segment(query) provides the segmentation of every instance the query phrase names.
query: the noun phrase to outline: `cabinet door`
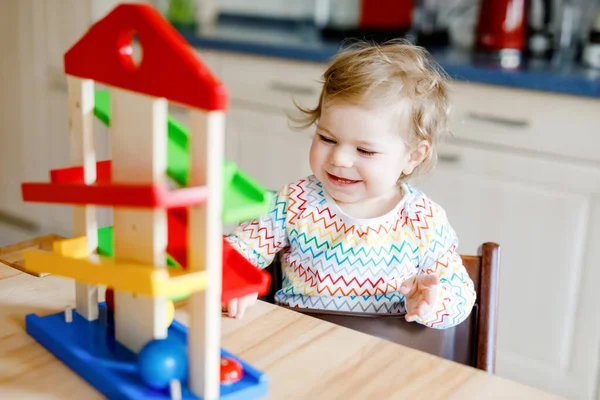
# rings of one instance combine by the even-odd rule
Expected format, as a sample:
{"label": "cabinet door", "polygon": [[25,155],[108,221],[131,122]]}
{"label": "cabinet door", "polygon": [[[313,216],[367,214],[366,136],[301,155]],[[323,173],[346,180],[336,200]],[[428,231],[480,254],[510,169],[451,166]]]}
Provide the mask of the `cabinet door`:
{"label": "cabinet door", "polygon": [[598,210],[594,210],[596,218],[592,219],[593,201],[600,187],[600,171],[558,162],[472,148],[448,145],[443,151],[436,171],[429,176],[414,180],[413,185],[420,188],[444,208],[461,241],[459,248],[460,254],[475,254],[479,245],[487,240],[501,244],[501,256],[497,358],[497,374],[524,383],[574,398],[591,398],[597,373],[600,312],[596,309],[583,313],[589,307],[588,302],[598,303],[587,280],[595,276],[596,286],[600,281],[597,266],[590,252],[595,247],[587,237],[589,230],[599,231]]}
{"label": "cabinet door", "polygon": [[[15,242],[27,237],[50,233],[68,234],[71,228],[63,229],[65,225],[56,215],[54,206],[40,203],[23,203],[21,196],[20,184],[25,181],[48,180],[48,170],[54,166],[53,161],[57,156],[52,152],[60,142],[61,132],[56,130],[50,121],[53,97],[48,93],[55,87],[64,86],[64,74],[56,74],[62,66],[62,53],[89,27],[88,2],[72,0],[66,1],[51,0],[42,2],[30,0],[8,0],[3,2],[1,30],[3,55],[1,62],[0,84],[4,88],[0,93],[0,107],[6,114],[0,120],[1,130],[6,133],[0,141],[0,157],[2,161],[0,175],[0,210],[12,218],[27,218],[39,226],[38,230],[15,232],[6,226],[6,220],[0,221],[3,242]],[[69,117],[65,114],[65,126]],[[69,150],[67,141],[66,155]]]}
{"label": "cabinet door", "polygon": [[287,118],[284,113],[271,113],[258,109],[242,108],[238,106],[232,106],[228,113],[226,124],[227,136],[236,141],[237,145],[236,152],[232,159],[240,168],[266,187],[272,190],[278,191],[286,184],[302,178],[311,174],[309,163],[309,152],[313,132],[309,130],[298,131],[290,129]]}

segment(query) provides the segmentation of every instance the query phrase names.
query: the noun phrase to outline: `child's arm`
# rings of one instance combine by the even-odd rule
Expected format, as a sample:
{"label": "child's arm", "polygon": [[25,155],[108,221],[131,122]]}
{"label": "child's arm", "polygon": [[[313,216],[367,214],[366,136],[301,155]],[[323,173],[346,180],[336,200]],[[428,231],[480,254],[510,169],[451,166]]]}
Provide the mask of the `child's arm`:
{"label": "child's arm", "polygon": [[[272,201],[270,211],[266,215],[254,220],[240,224],[226,239],[233,247],[258,268],[265,268],[272,262],[277,252],[288,245],[286,229],[287,208],[289,196],[287,185]],[[230,317],[241,318],[245,315],[245,310],[256,302],[258,294],[254,293],[238,299],[234,299],[222,307],[222,311],[226,311]]]}
{"label": "child's arm", "polygon": [[256,266],[261,269],[267,267],[273,260],[277,252],[288,245],[286,229],[287,208],[289,196],[288,188],[286,185],[273,199],[270,210],[266,215],[251,221],[243,223],[236,227],[234,231],[226,237],[226,240],[247,259]]}
{"label": "child's arm", "polygon": [[420,231],[423,249],[421,256],[419,271],[416,276],[403,283],[401,291],[406,296],[407,314],[407,320],[414,321],[433,328],[442,329],[453,327],[464,321],[470,313],[476,298],[473,282],[467,272],[457,251],[458,241],[457,235],[448,222],[445,212],[435,204],[431,203],[431,208],[421,216],[429,219],[429,229]]}

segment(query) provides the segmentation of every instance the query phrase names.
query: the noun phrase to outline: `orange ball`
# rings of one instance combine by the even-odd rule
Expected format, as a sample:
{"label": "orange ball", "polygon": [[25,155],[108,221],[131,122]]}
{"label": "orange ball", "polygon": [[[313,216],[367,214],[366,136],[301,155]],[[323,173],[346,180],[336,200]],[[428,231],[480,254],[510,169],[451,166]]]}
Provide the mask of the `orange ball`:
{"label": "orange ball", "polygon": [[244,372],[243,368],[240,362],[232,358],[226,357],[221,357],[220,376],[220,383],[227,385],[237,382],[243,378]]}

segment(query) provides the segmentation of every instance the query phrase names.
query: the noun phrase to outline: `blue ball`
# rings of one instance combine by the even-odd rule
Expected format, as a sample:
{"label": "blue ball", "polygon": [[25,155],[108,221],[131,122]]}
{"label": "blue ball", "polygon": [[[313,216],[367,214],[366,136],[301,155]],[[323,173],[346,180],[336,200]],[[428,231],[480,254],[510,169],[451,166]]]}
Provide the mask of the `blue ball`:
{"label": "blue ball", "polygon": [[186,350],[185,346],[177,340],[168,339],[163,339],[151,340],[142,348],[138,355],[138,362],[139,372],[142,380],[149,386],[156,389],[163,389],[168,387],[171,380],[176,379],[183,381],[187,375],[188,365]]}

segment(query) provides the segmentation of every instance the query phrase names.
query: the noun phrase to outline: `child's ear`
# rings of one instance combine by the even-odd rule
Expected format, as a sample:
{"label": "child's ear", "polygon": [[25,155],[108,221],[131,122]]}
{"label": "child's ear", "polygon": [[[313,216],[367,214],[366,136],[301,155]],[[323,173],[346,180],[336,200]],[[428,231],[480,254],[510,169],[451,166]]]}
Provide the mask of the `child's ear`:
{"label": "child's ear", "polygon": [[409,154],[407,165],[404,167],[403,172],[406,176],[410,175],[414,170],[417,167],[422,163],[429,153],[430,149],[430,145],[428,141],[423,140],[414,149],[413,148]]}

